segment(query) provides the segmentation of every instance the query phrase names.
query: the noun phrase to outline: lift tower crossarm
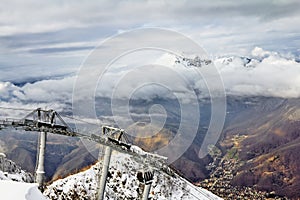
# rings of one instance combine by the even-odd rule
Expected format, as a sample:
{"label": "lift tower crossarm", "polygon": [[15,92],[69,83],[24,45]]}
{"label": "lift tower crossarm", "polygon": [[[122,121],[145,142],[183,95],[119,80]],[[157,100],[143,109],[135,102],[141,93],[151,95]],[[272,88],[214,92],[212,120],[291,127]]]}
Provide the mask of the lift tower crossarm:
{"label": "lift tower crossarm", "polygon": [[[169,168],[167,161],[167,157],[161,156],[157,154],[150,153],[143,150],[137,146],[129,144],[126,138],[126,134],[125,130],[107,126],[102,126],[102,136],[93,134],[89,135],[80,133],[70,128],[56,111],[52,110],[43,110],[39,108],[29,113],[22,120],[8,119],[0,121],[0,129],[5,128],[13,128],[28,131],[41,132],[38,159],[38,166],[36,172],[36,180],[42,191],[44,184],[43,178],[44,174],[44,158],[46,143],[46,133],[50,133],[80,138],[90,140],[105,146],[109,151],[114,150],[123,153],[131,155],[134,160],[145,165],[150,166],[155,171],[163,172],[174,177],[176,175],[171,168]],[[106,177],[104,173],[103,177],[104,177],[99,189],[100,193],[99,198],[103,199]],[[106,167],[108,171],[109,164]],[[111,153],[108,154],[108,158]]]}
{"label": "lift tower crossarm", "polygon": [[[156,154],[149,153],[143,150],[137,146],[129,144],[125,141],[120,138],[115,139],[111,137],[105,137],[93,134],[89,135],[80,133],[72,129],[65,123],[61,117],[56,111],[50,110],[45,110],[38,108],[31,112],[22,119],[12,119],[0,120],[0,129],[5,128],[11,128],[23,130],[28,131],[39,132],[43,132],[57,134],[67,136],[76,137],[93,141],[100,144],[106,146],[110,146],[114,150],[123,153],[131,155],[137,161],[141,163],[146,163],[152,166],[154,169],[161,170],[170,175],[174,174],[167,164],[167,158]],[[108,130],[114,131],[114,133],[119,132],[124,136],[126,132],[122,129],[107,126],[103,126],[102,129],[103,133],[108,133]],[[55,118],[53,119],[58,119],[60,121],[54,120],[51,122],[51,113]],[[43,118],[45,117],[49,117],[48,121]]]}
{"label": "lift tower crossarm", "polygon": [[39,108],[33,111],[21,119],[11,119],[1,120],[0,123],[0,129],[5,128],[11,128],[18,129],[26,131],[43,132],[58,134],[63,135],[70,136],[74,137],[79,135],[74,131],[65,123],[61,117],[56,111],[52,110],[43,110]]}

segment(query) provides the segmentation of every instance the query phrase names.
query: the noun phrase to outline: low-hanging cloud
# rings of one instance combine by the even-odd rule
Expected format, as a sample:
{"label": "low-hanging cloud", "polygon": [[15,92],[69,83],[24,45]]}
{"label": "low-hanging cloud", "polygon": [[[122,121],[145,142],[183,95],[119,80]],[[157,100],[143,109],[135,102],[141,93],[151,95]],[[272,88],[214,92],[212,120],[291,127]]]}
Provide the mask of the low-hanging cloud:
{"label": "low-hanging cloud", "polygon": [[[257,46],[249,57],[231,56],[216,58],[214,63],[218,70],[223,81],[227,95],[252,96],[264,96],[288,98],[300,98],[300,64],[292,58],[287,58],[275,52],[265,51]],[[138,88],[138,92],[131,97],[136,98],[149,99],[157,97],[166,98],[172,98],[176,97],[188,100],[193,92],[199,90],[205,93],[203,80],[196,71],[185,67],[173,65],[175,57],[165,53],[153,66],[149,65],[149,68],[135,69],[133,74],[122,82],[122,89],[120,93],[115,94],[114,98],[123,98],[128,96],[127,93],[139,87],[137,84],[139,79],[154,83],[162,79],[175,85],[174,76],[167,71],[159,70],[159,66],[155,65],[159,63],[171,68],[177,68],[177,72],[185,75],[186,80],[177,85],[173,91],[155,84],[151,84],[145,87]],[[69,106],[72,102],[72,95],[74,83],[76,80],[76,76],[68,76],[63,78],[38,81],[34,83],[28,83],[22,86],[17,86],[10,82],[0,82],[0,106],[5,106],[28,107],[28,108],[49,106],[61,110]],[[95,90],[95,97],[110,97],[111,91],[116,89],[115,83],[121,77],[133,70],[129,65],[118,66],[106,74],[98,89]],[[86,84],[79,89],[84,100],[85,94],[86,87],[96,87],[89,85],[89,75],[86,78]],[[138,60],[135,60],[135,65],[138,65]]]}
{"label": "low-hanging cloud", "polygon": [[286,98],[296,98],[300,97],[300,63],[296,62],[294,58],[287,58],[275,52],[264,51],[263,49],[257,47],[252,51],[251,60],[239,57],[230,57],[220,58],[216,60],[215,64],[219,70],[225,86],[227,94],[237,95],[270,96]]}
{"label": "low-hanging cloud", "polygon": [[[0,82],[0,98],[1,116],[13,117],[17,119],[25,116],[31,110],[38,108],[49,109],[53,109],[59,112],[64,110],[68,110],[71,103],[72,97],[73,79],[74,81],[75,77],[67,77],[62,79],[44,80],[33,83],[28,83],[22,86],[17,86],[12,83],[8,82]],[[14,108],[7,110],[2,108]],[[17,110],[14,110],[15,107]],[[18,110],[19,108],[22,110]]]}

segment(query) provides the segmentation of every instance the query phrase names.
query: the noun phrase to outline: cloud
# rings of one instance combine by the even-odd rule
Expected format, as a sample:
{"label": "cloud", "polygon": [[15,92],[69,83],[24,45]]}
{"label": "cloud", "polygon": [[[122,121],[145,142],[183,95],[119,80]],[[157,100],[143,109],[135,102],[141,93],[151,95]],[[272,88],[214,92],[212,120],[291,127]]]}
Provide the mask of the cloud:
{"label": "cloud", "polygon": [[43,54],[47,54],[61,52],[79,51],[86,50],[91,50],[95,47],[91,46],[87,46],[89,47],[68,47],[52,48],[44,48],[34,49],[29,51],[30,53]]}
{"label": "cloud", "polygon": [[252,53],[251,51],[252,56],[256,57],[260,59],[265,58],[269,56],[270,56],[271,52],[269,51],[263,50],[262,48],[256,47],[252,50]]}
{"label": "cloud", "polygon": [[22,93],[21,93],[19,88],[16,86],[8,82],[0,82],[0,96],[1,100],[6,100],[12,97],[21,97],[22,99]]}
{"label": "cloud", "polygon": [[[289,98],[294,97],[300,97],[299,80],[299,63],[294,60],[299,59],[300,47],[300,4],[298,0],[236,1],[232,0],[224,1],[163,0],[153,1],[149,0],[137,1],[133,0],[123,1],[115,0],[67,1],[45,1],[29,0],[24,3],[17,0],[3,0],[0,11],[0,106],[7,107],[22,107],[31,109],[39,107],[47,108],[53,108],[59,111],[70,111],[74,82],[76,78],[76,73],[83,61],[93,48],[110,36],[135,28],[152,27],[170,28],[186,35],[202,46],[212,58],[218,56],[215,60],[217,67],[224,82],[226,93],[230,95],[260,95]],[[204,80],[194,70],[172,65],[175,58],[169,55],[150,56],[142,54],[121,59],[103,78],[95,92],[95,96],[111,97],[111,91],[117,91],[114,98],[125,98],[129,95],[133,98],[152,99],[158,97],[167,98],[179,98],[188,104],[193,97],[193,89],[199,95],[208,95]],[[84,81],[79,88],[80,97],[84,102],[88,94],[86,88],[94,87],[89,80],[94,76],[92,72],[84,77]],[[170,44],[169,38],[154,37],[150,33],[144,40],[161,39],[161,43]],[[230,55],[246,55],[253,60],[245,65],[245,58]],[[160,82],[164,84],[149,84],[144,87],[140,87],[140,82]],[[163,68],[153,67],[153,60],[155,65],[160,64],[170,68]],[[11,112],[1,112],[2,116],[12,116]],[[146,65],[149,67],[136,68],[141,65]],[[123,81],[116,85],[123,76]],[[22,113],[15,116],[25,116]],[[184,75],[184,79],[179,75]]]}
{"label": "cloud", "polygon": [[[195,93],[201,97],[206,97],[209,95],[205,83],[197,70],[185,67],[179,64],[174,64],[176,59],[173,55],[165,53],[153,54],[149,52],[142,56],[142,51],[135,55],[133,54],[114,63],[111,67],[104,75],[96,87],[90,83],[90,81],[94,73],[86,74],[82,79],[84,84],[77,88],[77,94],[81,94],[76,99],[82,102],[82,104],[78,104],[82,110],[86,109],[87,98],[92,98],[97,110],[101,115],[100,121],[95,121],[91,113],[81,112],[77,118],[85,117],[85,121],[96,123],[113,124],[115,119],[106,109],[110,109],[110,102],[107,98],[112,98],[112,92],[116,101],[115,108],[122,108],[126,107],[126,98],[133,100],[152,102],[150,100],[162,100],[166,98],[176,99],[187,105],[193,106],[195,98]],[[224,83],[225,91],[227,95],[247,96],[262,96],[288,98],[300,98],[300,63],[296,62],[294,58],[284,56],[276,52],[266,51],[260,48],[256,47],[248,57],[232,56],[225,56],[216,58],[214,62]],[[0,82],[0,107],[24,108],[33,110],[39,107],[53,109],[68,115],[71,113],[72,97],[74,84],[77,78],[74,74],[69,76],[54,79],[42,80],[22,85],[16,85],[10,82]],[[22,118],[30,111],[26,110],[5,110],[1,109],[0,118],[7,117]],[[129,116],[135,118],[141,118],[148,119],[149,114],[140,112],[136,110]],[[89,88],[96,88],[94,97],[89,97],[87,91]],[[162,117],[156,113],[151,113],[151,116]],[[129,119],[120,118],[119,120],[126,122]],[[68,120],[71,124],[75,121]],[[146,63],[144,57],[148,58]],[[204,67],[199,69],[203,71]]]}
{"label": "cloud", "polygon": [[[129,97],[134,98],[142,98],[146,99],[158,97],[178,98],[186,100],[192,99],[195,91],[199,95],[207,96],[209,89],[205,84],[204,79],[208,77],[201,77],[201,70],[211,66],[205,66],[199,69],[199,71],[179,65],[175,64],[175,56],[164,53],[155,60],[154,65],[149,65],[143,60],[136,60],[129,56],[128,61],[122,63],[130,63],[129,60],[133,60],[144,67],[138,68],[132,68],[132,65],[120,67],[106,73],[102,78],[101,86],[97,94],[100,96],[109,96],[113,91],[117,91],[114,97],[119,98]],[[227,95],[250,96],[265,96],[287,98],[300,98],[300,64],[292,55],[285,55],[271,51],[267,51],[259,47],[255,47],[249,56],[222,56],[214,60],[215,65],[220,74],[220,78],[223,80],[225,91]],[[136,55],[136,59],[150,56],[146,55]]]}
{"label": "cloud", "polygon": [[275,52],[265,51],[263,49],[256,47],[252,52],[252,60],[246,64],[244,59],[239,57],[225,57],[217,59],[215,63],[219,70],[225,86],[227,94],[236,95],[270,96],[286,98],[300,98],[300,63],[296,62],[295,59],[290,58],[286,58]]}
{"label": "cloud", "polygon": [[71,103],[73,85],[74,77],[67,77],[62,79],[56,80],[45,80],[37,82],[32,84],[28,84],[24,85],[21,89],[25,96],[24,100],[31,101],[46,102],[63,101],[61,102]]}
{"label": "cloud", "polygon": [[[107,0],[97,1],[48,1],[41,3],[35,0],[29,0],[25,4],[17,0],[3,1],[0,11],[0,81],[6,81],[16,84],[67,76],[75,74],[82,62],[94,47],[107,38],[113,35],[133,28],[148,27],[164,27],[176,30],[188,36],[203,47],[212,56],[239,54],[247,55],[255,46],[259,46],[270,51],[300,55],[300,30],[298,25],[300,20],[299,2],[295,0],[283,1],[247,1],[237,2],[232,0],[226,1],[201,2],[189,0],[173,1],[169,0],[147,1],[111,1]],[[164,38],[160,43],[169,43]]]}
{"label": "cloud", "polygon": [[[17,86],[9,82],[0,82],[0,107],[6,107],[31,109],[35,109],[39,107],[44,108],[49,108],[61,111],[65,109],[69,109],[72,101],[72,96],[73,82],[76,77],[67,77],[62,79],[56,80],[57,79],[49,80],[45,80],[39,81],[32,83],[28,83],[23,86]],[[1,108],[1,115],[3,115],[2,110]]]}
{"label": "cloud", "polygon": [[[232,0],[228,1],[223,1],[203,2],[188,0],[174,1],[169,0],[147,1],[135,1],[131,0],[127,1],[111,1],[107,0],[97,1],[88,1],[84,2],[80,1],[48,1],[41,3],[35,0],[28,0],[25,5],[17,0],[3,2],[0,13],[0,40],[9,49],[17,50],[19,46],[32,48],[28,53],[33,53],[41,49],[47,49],[53,43],[60,44],[64,44],[68,47],[68,43],[94,41],[98,41],[116,33],[121,30],[147,26],[154,26],[172,28],[194,37],[193,38],[213,51],[216,51],[220,45],[215,44],[214,40],[218,37],[218,41],[223,43],[223,48],[227,46],[233,46],[232,49],[237,51],[238,44],[245,48],[252,43],[259,46],[266,45],[271,45],[267,48],[273,48],[283,42],[283,36],[290,40],[294,40],[292,33],[299,37],[299,26],[297,26],[300,16],[300,10],[299,1],[295,0],[279,1],[258,1],[260,0],[236,2]],[[37,50],[32,49],[38,44]],[[73,51],[78,51],[75,47]],[[268,42],[273,41],[272,45]]]}
{"label": "cloud", "polygon": [[[83,100],[88,95],[87,88],[95,88],[95,97],[110,97],[118,98],[149,99],[158,97],[167,98],[179,98],[187,100],[193,96],[194,90],[199,91],[203,95],[207,95],[208,90],[205,85],[205,83],[197,70],[190,68],[183,67],[182,65],[174,64],[176,59],[173,55],[165,53],[154,54],[151,51],[147,52],[138,52],[134,54],[126,56],[112,65],[99,81],[97,86],[91,84],[92,74],[81,74],[82,78],[84,84],[77,88]],[[300,97],[300,63],[296,62],[294,58],[287,58],[278,53],[264,50],[260,48],[256,47],[248,57],[228,56],[217,58],[214,62],[224,83],[226,93],[230,95],[254,95],[271,96],[287,98],[293,98]],[[55,79],[43,80],[18,86],[10,82],[0,82],[0,99],[4,102],[34,102],[47,103],[58,102],[62,105],[71,104],[73,89],[76,78],[74,75]],[[145,61],[144,57],[149,59]]]}

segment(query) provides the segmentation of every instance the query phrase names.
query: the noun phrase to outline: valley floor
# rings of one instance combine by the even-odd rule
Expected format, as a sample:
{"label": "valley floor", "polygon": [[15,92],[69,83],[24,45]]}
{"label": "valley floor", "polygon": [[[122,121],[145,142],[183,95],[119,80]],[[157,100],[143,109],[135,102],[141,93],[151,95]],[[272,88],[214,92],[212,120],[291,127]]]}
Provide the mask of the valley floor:
{"label": "valley floor", "polygon": [[252,187],[242,187],[234,186],[230,183],[234,176],[235,170],[239,165],[238,160],[224,156],[223,158],[215,157],[213,162],[208,166],[212,172],[209,178],[203,181],[198,183],[197,185],[208,190],[222,198],[230,200],[238,200],[236,199],[245,200],[254,200],[252,199],[259,200],[269,199],[284,200],[289,200],[285,197],[280,197],[273,194],[272,192],[270,193],[264,191],[260,191]]}

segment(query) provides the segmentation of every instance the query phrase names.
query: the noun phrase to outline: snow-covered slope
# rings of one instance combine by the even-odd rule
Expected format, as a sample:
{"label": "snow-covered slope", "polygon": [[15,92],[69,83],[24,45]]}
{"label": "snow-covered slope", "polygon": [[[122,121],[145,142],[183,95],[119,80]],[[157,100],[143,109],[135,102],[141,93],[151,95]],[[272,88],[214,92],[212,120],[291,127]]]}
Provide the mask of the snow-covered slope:
{"label": "snow-covered slope", "polygon": [[21,169],[22,168],[12,161],[4,157],[4,154],[1,153],[0,162],[0,199],[3,200],[41,200],[46,199],[38,189],[37,184],[33,183],[33,176],[29,173]]}
{"label": "snow-covered slope", "polygon": [[[136,162],[128,155],[116,153],[111,158],[110,168],[106,190],[106,194],[105,199],[139,199],[142,194],[144,185],[137,180],[137,172],[143,169],[142,165]],[[101,161],[87,170],[56,181],[47,187],[44,193],[49,199],[96,199],[97,183],[99,179],[99,175],[101,170]],[[173,199],[171,200],[184,199],[188,200],[207,199],[221,199],[208,191],[193,185],[178,176],[174,177],[171,177],[163,173],[156,172],[155,174],[150,193],[150,197],[154,200]]]}
{"label": "snow-covered slope", "polygon": [[18,181],[1,180],[0,183],[0,190],[1,200],[44,200],[45,198],[42,194],[38,189],[37,184],[32,183],[16,182]]}
{"label": "snow-covered slope", "polygon": [[21,182],[26,182],[30,183],[34,181],[32,174],[28,173],[21,169],[22,168],[12,161],[6,158],[2,157],[0,157],[0,180],[11,180]]}

